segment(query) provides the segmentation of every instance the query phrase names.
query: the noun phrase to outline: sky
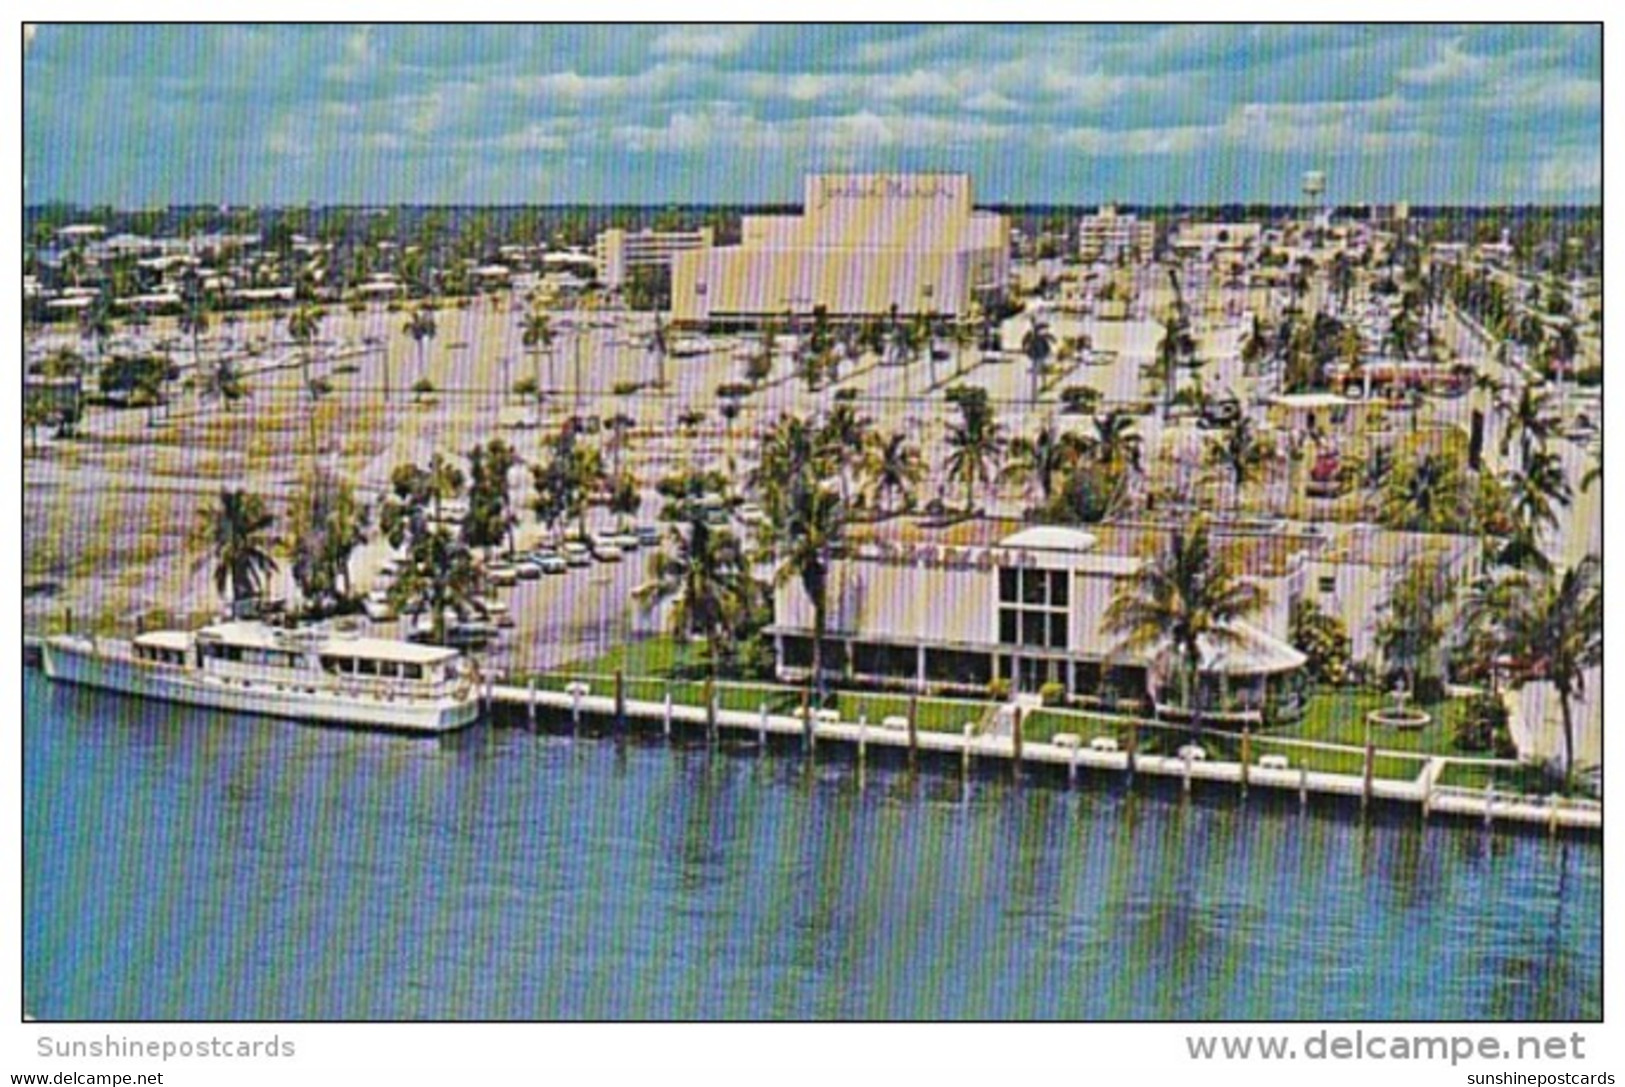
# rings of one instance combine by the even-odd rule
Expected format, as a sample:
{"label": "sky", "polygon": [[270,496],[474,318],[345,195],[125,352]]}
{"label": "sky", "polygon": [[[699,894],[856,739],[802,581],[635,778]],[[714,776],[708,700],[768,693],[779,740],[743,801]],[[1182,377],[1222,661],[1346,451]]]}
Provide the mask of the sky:
{"label": "sky", "polygon": [[139,207],[197,203],[259,204],[799,202],[805,172],[946,171],[971,173],[977,203],[1292,202],[1306,170],[1325,170],[1331,202],[1500,203],[1598,202],[1601,194],[1601,32],[1596,26],[762,26],[40,26],[24,32],[24,200]]}

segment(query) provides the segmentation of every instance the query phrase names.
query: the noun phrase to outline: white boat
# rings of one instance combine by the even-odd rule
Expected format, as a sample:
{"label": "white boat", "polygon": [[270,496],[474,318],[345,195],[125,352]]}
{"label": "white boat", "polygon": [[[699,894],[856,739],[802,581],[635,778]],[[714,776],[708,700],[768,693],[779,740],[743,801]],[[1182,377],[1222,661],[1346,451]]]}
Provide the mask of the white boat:
{"label": "white boat", "polygon": [[57,635],[45,640],[42,657],[45,675],[57,681],[226,712],[262,715],[318,723],[421,733],[445,733],[474,723],[479,715],[478,676],[458,650],[315,629],[286,630],[251,621],[229,621],[190,631],[151,631],[129,641],[73,635]]}

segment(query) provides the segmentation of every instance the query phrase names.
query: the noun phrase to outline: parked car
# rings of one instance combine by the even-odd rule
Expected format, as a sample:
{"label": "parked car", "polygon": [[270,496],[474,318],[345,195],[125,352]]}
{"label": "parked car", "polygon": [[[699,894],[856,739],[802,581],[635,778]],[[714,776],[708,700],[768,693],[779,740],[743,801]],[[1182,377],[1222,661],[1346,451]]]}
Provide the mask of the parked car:
{"label": "parked car", "polygon": [[748,525],[758,525],[765,521],[765,515],[760,506],[754,503],[745,503],[738,508],[736,515],[740,523]]}
{"label": "parked car", "polygon": [[553,575],[566,573],[568,569],[568,564],[563,556],[556,554],[548,554],[537,561],[543,574]]}
{"label": "parked car", "polygon": [[654,546],[659,544],[661,536],[659,526],[649,525],[639,525],[633,530],[641,546]]}
{"label": "parked car", "polygon": [[591,559],[591,553],[585,544],[576,541],[566,542],[562,549],[562,557],[568,566],[579,567],[590,565]]}
{"label": "parked car", "polygon": [[518,573],[515,567],[505,562],[493,562],[486,564],[484,572],[488,580],[494,585],[501,587],[507,587],[516,584],[518,579]]}
{"label": "parked car", "polygon": [[592,556],[602,563],[614,563],[622,561],[622,553],[619,547],[605,539],[594,539],[592,550]]}

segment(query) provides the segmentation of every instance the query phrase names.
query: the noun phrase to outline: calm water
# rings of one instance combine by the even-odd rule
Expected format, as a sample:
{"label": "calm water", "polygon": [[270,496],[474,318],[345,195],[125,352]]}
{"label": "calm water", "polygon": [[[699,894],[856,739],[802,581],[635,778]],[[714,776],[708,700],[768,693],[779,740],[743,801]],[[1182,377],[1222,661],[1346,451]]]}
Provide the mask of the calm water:
{"label": "calm water", "polygon": [[821,765],[810,776],[796,757],[749,757],[481,729],[449,742],[407,740],[208,715],[55,687],[32,671],[25,680],[25,1005],[40,1018],[1250,1018],[1592,1018],[1600,1015],[1601,849],[1458,827],[1362,826],[1356,818],[1171,798],[978,781],[966,797],[957,779]]}

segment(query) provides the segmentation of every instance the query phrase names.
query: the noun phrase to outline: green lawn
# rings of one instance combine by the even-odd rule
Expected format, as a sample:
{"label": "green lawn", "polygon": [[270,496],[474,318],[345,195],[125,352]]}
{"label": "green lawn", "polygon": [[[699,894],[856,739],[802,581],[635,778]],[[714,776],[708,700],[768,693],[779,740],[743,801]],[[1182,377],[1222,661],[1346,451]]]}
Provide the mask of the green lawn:
{"label": "green lawn", "polygon": [[1446,766],[1435,784],[1472,789],[1485,789],[1492,781],[1498,791],[1514,791],[1536,796],[1542,796],[1561,789],[1560,783],[1553,781],[1540,767],[1532,766],[1488,766],[1451,763]]}
{"label": "green lawn", "polygon": [[[1390,708],[1393,703],[1390,695],[1362,691],[1322,689],[1309,698],[1305,715],[1295,723],[1270,727],[1269,736],[1320,741],[1363,748],[1367,738],[1366,714],[1373,710]],[[1465,700],[1448,699],[1438,703],[1418,707],[1434,717],[1429,724],[1417,730],[1404,730],[1377,725],[1370,725],[1369,738],[1378,748],[1397,751],[1458,756],[1465,754],[1455,747],[1452,740],[1455,725],[1465,711]]]}
{"label": "green lawn", "polygon": [[[1293,768],[1357,775],[1364,773],[1365,713],[1392,705],[1390,696],[1365,691],[1321,690],[1310,697],[1303,719],[1252,736],[1253,760],[1266,753],[1286,754]],[[697,664],[697,651],[684,651],[667,635],[616,647],[598,657],[584,660],[536,678],[543,689],[563,690],[573,677],[586,678],[596,695],[613,693],[612,672],[623,669],[627,698],[660,702],[668,688],[677,703],[704,706],[704,680],[672,677],[680,664]],[[992,704],[978,699],[922,698],[913,701],[907,694],[836,691],[832,696],[843,721],[854,722],[863,714],[877,728],[887,716],[907,716],[912,705],[918,710],[918,729],[959,734],[966,723],[983,721]],[[1412,732],[1372,725],[1370,737],[1379,749],[1415,755],[1377,755],[1373,773],[1385,779],[1414,780],[1429,755],[1464,756],[1451,743],[1454,725],[1466,707],[1461,699],[1421,707],[1435,717],[1428,726]],[[1126,744],[1128,729],[1126,718],[1047,707],[1027,715],[1022,728],[1025,740],[1047,743],[1056,733],[1074,733],[1084,742],[1106,735]],[[771,683],[719,681],[716,691],[721,708],[751,712],[765,704],[775,714],[794,714],[800,710],[803,687]],[[1537,770],[1518,771],[1451,763],[1440,783],[1481,789],[1494,772],[1497,787],[1543,793],[1551,787]],[[1142,722],[1138,730],[1138,749],[1147,754],[1171,754],[1190,737],[1183,727]],[[1240,738],[1209,729],[1202,742],[1214,759],[1235,760],[1240,756]],[[1343,745],[1350,750],[1333,751],[1291,746],[1278,740],[1304,740]]]}

